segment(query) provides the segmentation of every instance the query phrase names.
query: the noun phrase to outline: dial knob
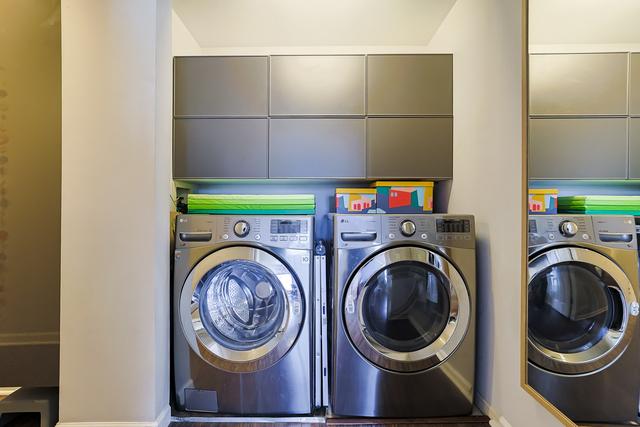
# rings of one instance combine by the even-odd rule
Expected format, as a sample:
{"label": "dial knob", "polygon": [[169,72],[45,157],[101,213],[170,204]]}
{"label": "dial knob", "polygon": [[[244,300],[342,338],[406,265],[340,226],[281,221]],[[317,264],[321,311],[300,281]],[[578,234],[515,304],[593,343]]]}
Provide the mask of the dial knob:
{"label": "dial knob", "polygon": [[576,223],[572,221],[565,221],[560,224],[559,230],[562,235],[566,237],[572,237],[576,235],[578,231],[578,227]]}
{"label": "dial knob", "polygon": [[250,230],[250,228],[249,224],[245,221],[241,220],[241,221],[236,222],[234,226],[234,232],[236,236],[241,237],[245,237],[249,234]]}
{"label": "dial knob", "polygon": [[407,237],[414,235],[416,231],[416,227],[414,222],[409,220],[406,220],[401,223],[400,230],[403,235]]}

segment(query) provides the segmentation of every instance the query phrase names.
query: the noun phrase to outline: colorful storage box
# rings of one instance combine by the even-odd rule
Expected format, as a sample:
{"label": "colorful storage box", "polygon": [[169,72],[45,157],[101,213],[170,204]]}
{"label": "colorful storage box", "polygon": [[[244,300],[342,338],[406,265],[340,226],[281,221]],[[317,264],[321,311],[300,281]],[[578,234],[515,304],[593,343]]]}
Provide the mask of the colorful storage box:
{"label": "colorful storage box", "polygon": [[378,181],[372,184],[376,189],[378,213],[433,213],[433,193],[434,183],[425,181]]}
{"label": "colorful storage box", "polygon": [[335,198],[336,202],[336,213],[371,213],[376,212],[376,189],[366,188],[336,188],[336,194]]}
{"label": "colorful storage box", "polygon": [[529,214],[558,214],[558,189],[530,189],[528,194]]}

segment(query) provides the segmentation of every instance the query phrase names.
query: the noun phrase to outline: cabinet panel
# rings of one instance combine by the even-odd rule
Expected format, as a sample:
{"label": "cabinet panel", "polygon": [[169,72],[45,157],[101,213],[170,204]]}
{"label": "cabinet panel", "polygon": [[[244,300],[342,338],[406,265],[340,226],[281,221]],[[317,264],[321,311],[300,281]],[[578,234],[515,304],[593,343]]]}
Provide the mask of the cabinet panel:
{"label": "cabinet panel", "polygon": [[627,53],[606,53],[604,54],[556,54],[530,55],[530,115],[627,115]]}
{"label": "cabinet panel", "polygon": [[453,55],[372,55],[367,57],[367,114],[372,115],[453,115]]}
{"label": "cabinet panel", "polygon": [[633,115],[640,116],[640,53],[635,53],[630,55],[629,80],[629,104],[630,114]]}
{"label": "cabinet panel", "polygon": [[176,57],[174,64],[174,116],[266,116],[268,112],[268,57]]}
{"label": "cabinet panel", "polygon": [[370,118],[367,122],[367,175],[372,178],[452,178],[453,160],[453,119],[449,118]]}
{"label": "cabinet panel", "polygon": [[346,178],[365,178],[365,119],[271,119],[270,124],[269,165],[269,178],[308,178],[323,177]]}
{"label": "cabinet panel", "polygon": [[598,118],[588,119],[582,118],[562,119],[551,118],[547,119],[530,119],[529,157],[530,179],[574,179],[627,178],[627,118]]}
{"label": "cabinet panel", "polygon": [[267,178],[268,119],[175,119],[174,124],[174,178]]}
{"label": "cabinet panel", "polygon": [[640,118],[631,118],[629,125],[629,149],[630,167],[629,178],[636,179],[640,179]]}
{"label": "cabinet panel", "polygon": [[270,85],[270,115],[364,115],[365,101],[365,61],[364,56],[271,56]]}

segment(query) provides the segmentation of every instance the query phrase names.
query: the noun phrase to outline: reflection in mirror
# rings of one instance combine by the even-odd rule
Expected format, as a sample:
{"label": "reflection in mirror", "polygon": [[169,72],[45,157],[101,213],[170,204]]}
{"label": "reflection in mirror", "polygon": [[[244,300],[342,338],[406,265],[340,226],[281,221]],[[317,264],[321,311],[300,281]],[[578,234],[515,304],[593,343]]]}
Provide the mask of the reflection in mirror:
{"label": "reflection in mirror", "polygon": [[526,387],[548,404],[549,409],[579,425],[636,425],[640,423],[639,410],[640,386],[639,264],[638,237],[640,230],[640,24],[640,0],[529,0],[529,109],[528,134],[529,208],[528,231],[528,284],[523,296],[526,300]]}

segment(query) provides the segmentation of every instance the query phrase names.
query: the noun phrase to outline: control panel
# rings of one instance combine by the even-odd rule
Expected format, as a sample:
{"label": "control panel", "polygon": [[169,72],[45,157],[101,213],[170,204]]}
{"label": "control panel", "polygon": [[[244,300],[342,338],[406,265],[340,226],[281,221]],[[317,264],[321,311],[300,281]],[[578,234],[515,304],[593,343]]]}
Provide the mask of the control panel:
{"label": "control panel", "polygon": [[588,215],[534,215],[529,218],[528,225],[529,247],[555,243],[589,243],[612,247],[633,249],[637,248],[637,238],[635,234],[635,226],[633,217],[613,215],[592,216]]}
{"label": "control panel", "polygon": [[468,215],[434,214],[397,215],[391,214],[372,214],[368,215],[335,215],[335,225],[334,244],[342,248],[355,248],[387,243],[400,243],[416,241],[434,245],[470,248],[475,248],[475,234],[473,217]]}
{"label": "control panel", "polygon": [[176,247],[198,246],[206,244],[225,242],[252,242],[274,247],[298,249],[308,249],[312,247],[313,216],[274,216],[252,215],[241,216],[211,215],[179,215],[177,221]]}

